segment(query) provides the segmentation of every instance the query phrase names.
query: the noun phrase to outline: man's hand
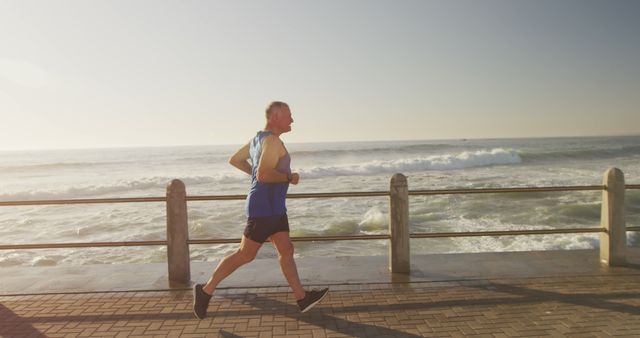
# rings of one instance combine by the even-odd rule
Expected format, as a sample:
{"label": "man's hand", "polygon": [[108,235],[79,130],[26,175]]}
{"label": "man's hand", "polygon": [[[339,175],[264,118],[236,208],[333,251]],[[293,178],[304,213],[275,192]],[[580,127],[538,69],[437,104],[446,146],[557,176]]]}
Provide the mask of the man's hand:
{"label": "man's hand", "polygon": [[292,178],[290,182],[291,184],[296,185],[298,184],[300,177],[301,176],[297,173],[292,173],[291,176]]}

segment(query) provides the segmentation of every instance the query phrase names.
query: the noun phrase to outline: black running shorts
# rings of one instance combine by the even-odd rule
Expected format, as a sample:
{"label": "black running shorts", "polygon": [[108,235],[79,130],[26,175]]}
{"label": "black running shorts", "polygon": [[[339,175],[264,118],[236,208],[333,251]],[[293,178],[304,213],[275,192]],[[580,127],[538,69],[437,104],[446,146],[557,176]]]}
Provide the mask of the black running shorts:
{"label": "black running shorts", "polygon": [[290,232],[287,214],[274,216],[249,218],[247,220],[247,224],[244,231],[244,236],[258,243],[263,243],[272,235],[278,232]]}

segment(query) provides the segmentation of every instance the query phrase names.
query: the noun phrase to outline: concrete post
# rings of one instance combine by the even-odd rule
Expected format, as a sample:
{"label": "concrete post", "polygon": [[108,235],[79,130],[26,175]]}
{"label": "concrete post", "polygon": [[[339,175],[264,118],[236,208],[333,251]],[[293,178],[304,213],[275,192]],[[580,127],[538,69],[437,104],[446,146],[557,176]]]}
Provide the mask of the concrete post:
{"label": "concrete post", "polygon": [[601,225],[605,230],[600,236],[600,259],[602,263],[611,266],[617,266],[626,264],[626,231],[625,208],[625,185],[623,172],[619,169],[615,168],[611,168],[605,173],[603,183],[605,187],[603,193],[601,213]]}
{"label": "concrete post", "polygon": [[186,191],[184,183],[180,180],[174,178],[167,187],[167,191],[166,195],[167,201],[167,245],[168,273],[169,283],[173,282],[186,285],[190,283],[190,258],[188,242],[188,227],[187,214]]}
{"label": "concrete post", "polygon": [[391,240],[389,250],[389,268],[392,273],[410,273],[410,254],[409,211],[408,189],[407,178],[403,175],[398,173],[391,178],[390,185],[390,216],[389,229],[391,236]]}

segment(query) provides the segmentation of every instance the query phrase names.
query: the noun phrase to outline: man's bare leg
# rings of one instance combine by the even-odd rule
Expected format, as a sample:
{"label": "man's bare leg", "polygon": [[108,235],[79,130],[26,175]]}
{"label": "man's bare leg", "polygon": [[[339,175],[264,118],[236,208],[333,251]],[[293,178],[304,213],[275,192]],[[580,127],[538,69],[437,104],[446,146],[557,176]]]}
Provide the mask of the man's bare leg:
{"label": "man's bare leg", "polygon": [[289,236],[289,232],[279,232],[274,234],[269,238],[278,251],[281,270],[293,292],[297,301],[305,297],[305,291],[302,286],[299,277],[295,261],[293,256],[294,248]]}
{"label": "man's bare leg", "polygon": [[208,281],[203,287],[203,291],[209,295],[213,294],[218,284],[232,273],[239,267],[252,261],[255,257],[262,244],[254,241],[244,236],[243,237],[239,249],[231,255],[225,257],[218,265],[214,271],[211,278]]}

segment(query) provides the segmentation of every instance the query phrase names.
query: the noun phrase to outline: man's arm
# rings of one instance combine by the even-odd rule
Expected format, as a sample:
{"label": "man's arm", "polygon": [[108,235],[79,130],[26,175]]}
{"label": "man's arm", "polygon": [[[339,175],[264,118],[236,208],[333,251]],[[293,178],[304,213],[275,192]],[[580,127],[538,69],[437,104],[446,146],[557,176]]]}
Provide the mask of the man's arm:
{"label": "man's arm", "polygon": [[[280,183],[289,182],[287,173],[282,173],[276,170],[276,167],[281,156],[285,150],[280,140],[274,136],[267,136],[263,142],[261,156],[257,171],[257,181],[265,183]],[[297,184],[299,177],[297,173],[293,173],[291,183]]]}
{"label": "man's arm", "polygon": [[248,174],[248,175],[252,175],[252,168],[251,164],[247,161],[250,157],[249,149],[250,145],[248,143],[242,147],[230,158],[229,163],[240,170]]}

